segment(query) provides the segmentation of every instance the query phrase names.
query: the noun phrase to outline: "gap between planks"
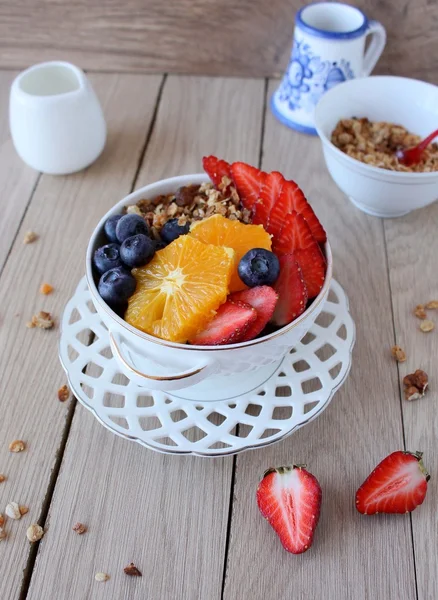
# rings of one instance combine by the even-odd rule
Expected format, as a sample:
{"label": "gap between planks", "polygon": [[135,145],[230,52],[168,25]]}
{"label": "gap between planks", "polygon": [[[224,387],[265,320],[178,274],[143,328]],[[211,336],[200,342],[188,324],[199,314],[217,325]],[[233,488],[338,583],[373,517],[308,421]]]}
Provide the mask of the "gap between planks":
{"label": "gap between planks", "polygon": [[[393,291],[391,281],[389,261],[388,246],[385,224],[385,220],[381,218],[382,233],[384,245],[386,263],[387,279],[389,290],[392,323],[393,329],[393,339],[394,345],[399,342],[397,333],[395,313]],[[406,452],[407,449],[405,424],[403,406],[403,386],[401,376],[400,363],[396,360],[396,366],[399,385],[399,403],[402,429],[403,448]],[[410,530],[412,547],[413,567],[415,590],[415,600],[419,600],[418,580],[415,547],[415,540],[412,513],[409,514]]]}

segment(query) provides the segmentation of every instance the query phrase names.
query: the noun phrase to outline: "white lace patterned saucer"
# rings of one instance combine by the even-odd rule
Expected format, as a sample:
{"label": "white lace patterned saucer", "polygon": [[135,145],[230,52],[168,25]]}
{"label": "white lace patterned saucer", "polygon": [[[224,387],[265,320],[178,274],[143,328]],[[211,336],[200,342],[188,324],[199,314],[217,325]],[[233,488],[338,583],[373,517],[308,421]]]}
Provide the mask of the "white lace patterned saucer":
{"label": "white lace patterned saucer", "polygon": [[[348,309],[348,300],[342,288],[336,281],[332,281],[329,295],[321,314],[301,342],[276,366],[269,365],[264,382],[250,391],[239,395],[238,390],[246,374],[240,374],[236,393],[231,397],[215,401],[189,400],[190,388],[172,393],[150,391],[138,386],[121,373],[119,365],[111,353],[108,332],[95,310],[84,277],[66,307],[63,316],[59,354],[73,392],[85,407],[92,411],[101,423],[115,433],[157,451],[172,454],[206,456],[224,456],[268,445],[281,440],[318,416],[326,408],[334,394],[345,381],[351,365],[351,353],[355,338],[355,326]],[[230,380],[224,376],[224,388],[230,389]],[[216,391],[220,385],[217,376],[212,384]]]}

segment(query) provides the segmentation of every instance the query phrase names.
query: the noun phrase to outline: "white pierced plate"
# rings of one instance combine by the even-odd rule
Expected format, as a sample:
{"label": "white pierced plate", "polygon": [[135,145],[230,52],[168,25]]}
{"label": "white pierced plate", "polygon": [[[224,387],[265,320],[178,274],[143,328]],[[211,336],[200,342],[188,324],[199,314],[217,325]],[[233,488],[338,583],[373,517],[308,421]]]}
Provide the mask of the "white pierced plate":
{"label": "white pierced plate", "polygon": [[[59,352],[61,362],[67,374],[72,391],[85,407],[92,411],[101,423],[116,434],[138,442],[148,448],[168,454],[207,456],[226,456],[250,449],[259,448],[281,440],[315,418],[326,408],[334,394],[345,381],[351,365],[351,354],[355,339],[355,326],[348,309],[348,300],[341,286],[333,279],[328,298],[319,317],[299,344],[277,365],[266,366],[266,380],[254,388],[250,383],[254,374],[248,373],[246,386],[244,373],[239,375],[237,388],[251,390],[216,401],[190,400],[190,388],[172,393],[150,391],[138,386],[121,373],[120,368],[110,349],[108,331],[95,309],[84,277],[64,310]],[[223,376],[224,389],[233,388],[231,380]],[[211,386],[216,392],[221,383],[217,376]]]}

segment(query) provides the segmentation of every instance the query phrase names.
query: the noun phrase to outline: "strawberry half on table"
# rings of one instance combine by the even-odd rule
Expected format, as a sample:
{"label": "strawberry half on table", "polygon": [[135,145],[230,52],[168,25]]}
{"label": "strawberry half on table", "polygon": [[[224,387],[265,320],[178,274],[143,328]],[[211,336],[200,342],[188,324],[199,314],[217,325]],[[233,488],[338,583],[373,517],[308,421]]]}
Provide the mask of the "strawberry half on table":
{"label": "strawberry half on table", "polygon": [[308,550],[312,544],[320,513],[322,494],[321,488],[316,478],[306,470],[303,466],[295,465],[291,467],[280,467],[267,470],[257,489],[257,501],[260,512],[266,518],[277,534],[282,544],[287,551],[297,555]]}
{"label": "strawberry half on table", "polygon": [[395,514],[394,513],[402,514],[410,512],[423,503],[425,498],[430,477],[423,464],[421,451],[414,453],[402,451],[395,451],[380,462],[356,492],[356,508],[361,514],[370,515],[381,513]]}

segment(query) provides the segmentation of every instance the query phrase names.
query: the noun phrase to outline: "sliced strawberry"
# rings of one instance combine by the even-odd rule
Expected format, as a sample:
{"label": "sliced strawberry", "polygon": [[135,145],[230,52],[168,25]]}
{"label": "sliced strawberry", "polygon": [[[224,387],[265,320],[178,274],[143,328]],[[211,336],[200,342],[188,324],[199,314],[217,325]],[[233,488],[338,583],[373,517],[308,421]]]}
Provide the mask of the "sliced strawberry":
{"label": "sliced strawberry", "polygon": [[322,226],[312,208],[306,199],[303,192],[294,181],[284,181],[280,195],[277,201],[273,207],[269,216],[269,232],[275,236],[279,235],[284,222],[285,216],[295,210],[295,211],[303,216],[307,222],[314,237],[318,243],[324,243],[327,239],[326,234]]}
{"label": "sliced strawberry", "polygon": [[422,461],[422,452],[413,453],[401,451],[396,451],[391,454],[381,461],[356,492],[356,507],[359,512],[366,515],[371,515],[379,513],[404,513],[412,511],[424,501],[427,490],[427,483],[430,477],[426,470]]}
{"label": "sliced strawberry", "polygon": [[255,203],[259,198],[263,180],[266,174],[255,167],[242,162],[235,162],[231,164],[231,170],[232,178],[241,201],[244,207],[250,210],[252,209]]}
{"label": "sliced strawberry", "polygon": [[215,316],[206,329],[193,338],[190,342],[197,345],[221,345],[241,342],[248,329],[257,320],[257,313],[255,309],[247,303],[228,301],[220,306]]}
{"label": "sliced strawberry", "polygon": [[262,224],[264,228],[268,230],[269,216],[274,205],[279,198],[285,181],[281,173],[274,171],[264,176],[260,193],[260,197],[253,206],[253,224]]}
{"label": "sliced strawberry", "polygon": [[293,254],[279,255],[280,269],[280,273],[279,277],[274,285],[274,289],[278,294],[278,301],[271,321],[278,326],[283,326],[291,322],[305,311],[308,298],[307,288],[304,282],[302,271]]}
{"label": "sliced strawberry", "polygon": [[223,185],[222,180],[224,176],[231,180],[232,178],[230,164],[223,159],[219,159],[212,155],[203,157],[202,161],[204,169],[212,181],[216,188]]}
{"label": "sliced strawberry", "polygon": [[277,294],[271,286],[257,286],[233,294],[228,298],[234,302],[240,302],[245,303],[253,307],[257,313],[257,319],[250,325],[241,341],[247,341],[253,339],[263,330],[270,320],[273,314],[278,298]]}
{"label": "sliced strawberry", "polygon": [[294,554],[304,553],[312,545],[314,533],[319,519],[322,495],[320,486],[316,478],[301,466],[295,466],[289,467],[270,468],[265,474],[257,489],[257,501],[260,511],[274,529],[285,549]]}
{"label": "sliced strawberry", "polygon": [[279,236],[274,237],[273,244],[273,250],[278,257],[284,254],[293,254],[295,259],[301,268],[309,299],[318,295],[324,283],[325,275],[325,260],[321,250],[318,244],[312,235],[310,228],[303,216],[293,211],[282,219],[284,223]]}

